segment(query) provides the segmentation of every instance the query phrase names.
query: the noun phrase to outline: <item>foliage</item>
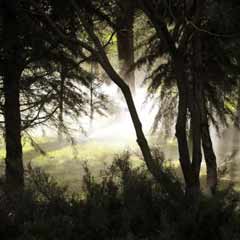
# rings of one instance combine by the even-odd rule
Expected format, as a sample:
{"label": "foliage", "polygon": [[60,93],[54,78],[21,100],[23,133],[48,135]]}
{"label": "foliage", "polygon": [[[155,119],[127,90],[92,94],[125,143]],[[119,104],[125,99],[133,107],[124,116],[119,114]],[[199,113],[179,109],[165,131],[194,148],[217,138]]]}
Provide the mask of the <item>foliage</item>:
{"label": "foliage", "polygon": [[239,204],[239,195],[230,188],[217,193],[212,199],[202,195],[197,207],[192,208],[186,199],[180,194],[174,194],[177,185],[181,193],[181,185],[171,172],[165,168],[162,172],[167,178],[175,179],[176,186],[172,188],[168,181],[156,182],[143,167],[132,168],[128,160],[130,155],[126,154],[116,158],[112,165],[101,173],[100,180],[94,177],[87,165],[84,166],[85,174],[83,179],[84,185],[82,192],[76,195],[69,195],[66,187],[59,186],[54,179],[39,169],[29,168],[25,193],[9,195],[3,185],[1,189],[0,219],[1,223],[0,227],[1,239],[97,239],[171,239],[175,240],[186,239],[198,240],[210,238],[215,239],[238,239],[240,235],[239,223],[240,219]]}
{"label": "foliage", "polygon": [[[57,27],[62,31],[68,34],[69,42],[76,41],[76,35],[85,35],[79,32],[79,26],[76,18],[68,4],[54,1],[39,1],[38,12],[34,10],[34,3],[27,0],[22,0],[16,7],[16,15],[18,27],[18,31],[16,35],[20,46],[18,50],[20,58],[19,60],[20,78],[20,103],[22,126],[22,130],[49,122],[58,127],[63,127],[67,129],[66,125],[62,126],[58,116],[60,111],[69,116],[74,120],[78,119],[79,117],[88,115],[89,103],[89,91],[91,82],[97,77],[87,71],[83,65],[86,62],[91,63],[92,59],[86,59],[81,49],[73,44],[67,44],[60,40],[54,29],[45,22],[42,13],[46,14],[55,22]],[[99,90],[93,93],[99,104],[95,106],[96,113],[105,114],[108,110],[109,98]],[[0,17],[0,42],[2,43],[0,49],[0,80],[2,86],[4,61],[7,61],[3,51],[7,44],[2,38],[4,23]],[[0,106],[3,110],[4,102],[3,91],[0,92],[1,97]],[[0,7],[1,14],[6,11],[4,3]],[[67,50],[68,46],[72,51]]]}
{"label": "foliage", "polygon": [[[161,1],[154,4],[160,8],[156,10],[156,16],[160,15],[161,20],[168,28],[169,35],[175,43],[176,46],[180,46],[182,41],[182,36],[185,31],[192,31],[191,35],[187,37],[186,44],[183,50],[182,61],[188,61],[186,71],[186,75],[191,74],[192,62],[196,61],[192,58],[194,54],[194,36],[198,34],[203,48],[199,52],[202,56],[202,67],[201,72],[204,91],[204,96],[208,103],[208,108],[207,113],[209,118],[217,128],[220,122],[226,124],[229,116],[233,119],[236,109],[238,95],[237,91],[239,83],[239,16],[238,12],[239,6],[239,2],[234,0],[228,1],[210,1],[203,2],[205,3],[198,8],[203,10],[199,22],[195,24],[190,12],[194,10],[193,1],[189,1],[185,3],[192,7],[188,9],[189,13],[183,9],[183,1]],[[176,105],[178,94],[176,90],[176,78],[174,70],[174,61],[170,55],[169,50],[162,38],[159,38],[157,30],[153,31],[153,24],[149,23],[144,26],[149,32],[154,32],[146,37],[138,46],[140,49],[141,53],[134,67],[142,67],[142,65],[146,65],[149,73],[145,81],[149,87],[150,95],[155,97],[157,102],[163,102],[159,104],[159,111],[156,115],[154,129],[158,128],[159,122],[172,120],[172,113],[176,114],[176,109],[172,105]],[[148,3],[153,5],[155,1],[145,1],[146,7]],[[235,106],[230,108],[228,106]]]}

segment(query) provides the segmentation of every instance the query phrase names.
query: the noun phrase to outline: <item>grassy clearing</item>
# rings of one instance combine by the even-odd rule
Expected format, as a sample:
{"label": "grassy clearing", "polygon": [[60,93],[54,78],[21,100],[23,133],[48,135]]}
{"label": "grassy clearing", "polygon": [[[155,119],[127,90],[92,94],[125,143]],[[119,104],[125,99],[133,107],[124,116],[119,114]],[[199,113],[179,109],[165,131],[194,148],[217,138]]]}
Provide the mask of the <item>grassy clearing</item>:
{"label": "grassy clearing", "polygon": [[[121,154],[125,151],[129,151],[131,154],[130,160],[133,166],[138,166],[143,164],[139,150],[134,140],[119,141],[93,140],[77,143],[73,145],[67,142],[63,142],[59,143],[55,138],[34,138],[34,141],[24,136],[22,142],[23,143],[24,161],[25,165],[30,164],[34,167],[40,167],[51,175],[60,183],[69,186],[70,190],[78,190],[81,186],[83,174],[83,167],[86,162],[94,175],[99,175],[103,169],[106,169],[112,162],[116,156]],[[165,165],[170,168],[174,169],[177,176],[182,178],[182,173],[179,165],[176,142],[172,141],[165,142],[154,139],[151,139],[151,145],[164,152],[165,160]],[[0,153],[1,171],[4,172],[4,162],[5,150],[2,139],[0,142]],[[206,186],[206,171],[205,164],[202,164],[201,178],[202,186]],[[229,182],[229,179],[224,179],[220,182]],[[155,145],[154,142],[160,142],[160,145]],[[236,187],[240,186],[236,183]]]}
{"label": "grassy clearing", "polygon": [[[34,167],[41,167],[45,171],[58,180],[58,182],[65,184],[69,186],[75,190],[81,186],[81,184],[83,173],[83,166],[86,162],[91,170],[96,175],[111,164],[116,155],[120,154],[124,151],[130,151],[130,148],[125,146],[129,145],[133,146],[131,149],[131,162],[136,166],[143,163],[139,156],[140,156],[138,149],[134,146],[134,142],[122,143],[116,141],[92,140],[80,143],[73,144],[66,142],[59,143],[55,138],[34,138],[34,143],[30,138],[25,137],[22,142],[23,146],[23,156],[25,165],[30,164]],[[3,143],[0,149],[1,169],[4,170],[4,163],[5,149]]]}
{"label": "grassy clearing", "polygon": [[[35,166],[41,167],[52,175],[58,180],[74,188],[79,187],[82,179],[83,173],[83,166],[86,161],[93,172],[93,173],[97,174],[103,169],[111,163],[115,155],[119,153],[119,154],[124,150],[119,146],[115,144],[107,145],[103,143],[92,141],[88,142],[74,145],[68,145],[60,147],[58,145],[56,150],[48,151],[46,155],[39,154],[33,159],[26,159],[27,161],[31,161],[32,165]],[[136,163],[134,164],[138,164],[142,161],[134,154],[131,160]],[[28,154],[26,151],[25,156]]]}

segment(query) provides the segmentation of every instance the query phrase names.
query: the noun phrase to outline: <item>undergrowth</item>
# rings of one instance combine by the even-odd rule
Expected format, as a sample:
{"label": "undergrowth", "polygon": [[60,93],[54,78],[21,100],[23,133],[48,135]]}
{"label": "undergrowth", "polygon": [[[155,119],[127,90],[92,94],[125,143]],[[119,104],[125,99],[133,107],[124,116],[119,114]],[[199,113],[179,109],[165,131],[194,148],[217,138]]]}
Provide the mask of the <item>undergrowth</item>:
{"label": "undergrowth", "polygon": [[185,198],[182,184],[170,169],[162,168],[161,173],[165,175],[163,182],[156,182],[144,167],[133,168],[129,161],[129,155],[125,154],[116,158],[109,168],[102,171],[100,178],[94,177],[86,163],[84,167],[84,173],[82,191],[71,195],[65,186],[61,186],[51,177],[39,168],[28,168],[25,191],[20,194],[8,194],[6,188],[2,184],[0,195],[0,235],[2,239],[33,240],[63,240],[74,239],[89,240],[93,239],[116,240],[125,239],[132,240],[136,239],[183,240],[201,240],[205,239],[218,240],[240,239],[240,225],[239,194],[229,187],[216,193],[214,197],[201,196],[197,206]]}

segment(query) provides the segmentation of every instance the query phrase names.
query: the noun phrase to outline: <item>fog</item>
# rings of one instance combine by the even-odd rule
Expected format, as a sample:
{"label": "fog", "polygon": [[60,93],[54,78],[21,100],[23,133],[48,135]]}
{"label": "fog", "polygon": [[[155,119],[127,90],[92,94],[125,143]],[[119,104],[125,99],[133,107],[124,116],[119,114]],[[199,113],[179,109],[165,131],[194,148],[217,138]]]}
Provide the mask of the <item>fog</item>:
{"label": "fog", "polygon": [[[65,125],[68,127],[68,131],[64,138],[61,142],[55,142],[53,148],[49,147],[49,144],[38,144],[44,151],[49,152],[64,149],[69,146],[68,151],[68,155],[65,159],[61,158],[61,163],[68,160],[81,158],[81,160],[97,161],[91,155],[95,150],[84,151],[85,157],[81,152],[78,156],[78,150],[87,145],[99,146],[105,153],[99,158],[114,159],[114,155],[126,151],[130,152],[138,157],[140,156],[138,146],[136,142],[136,135],[127,106],[121,93],[115,84],[104,83],[101,87],[100,91],[107,95],[117,108],[117,111],[108,114],[104,116],[99,115],[95,111],[92,121],[89,116],[81,116],[77,121],[72,119],[68,116],[64,116]],[[178,165],[178,153],[177,144],[175,136],[175,125],[171,126],[171,135],[167,139],[161,131],[156,131],[153,135],[152,130],[154,119],[158,110],[158,104],[154,104],[154,100],[147,97],[147,86],[142,84],[146,74],[142,71],[136,71],[136,94],[133,96],[143,129],[151,145],[157,147],[164,155],[165,159],[173,162]],[[211,135],[215,153],[216,153],[218,165],[220,169],[227,168],[227,178],[239,182],[239,172],[240,168],[239,163],[239,130],[230,126],[228,127],[220,127],[218,131],[211,125]],[[57,130],[55,126],[45,125],[27,131],[34,138],[39,138],[43,137],[51,139],[57,139]],[[203,155],[202,174],[205,174],[206,170]],[[32,153],[32,161],[34,164],[34,158],[40,155]],[[59,165],[59,160],[55,160],[55,166]],[[77,151],[73,146],[76,145]],[[105,157],[106,153],[110,156]],[[165,126],[159,125],[163,128]]]}

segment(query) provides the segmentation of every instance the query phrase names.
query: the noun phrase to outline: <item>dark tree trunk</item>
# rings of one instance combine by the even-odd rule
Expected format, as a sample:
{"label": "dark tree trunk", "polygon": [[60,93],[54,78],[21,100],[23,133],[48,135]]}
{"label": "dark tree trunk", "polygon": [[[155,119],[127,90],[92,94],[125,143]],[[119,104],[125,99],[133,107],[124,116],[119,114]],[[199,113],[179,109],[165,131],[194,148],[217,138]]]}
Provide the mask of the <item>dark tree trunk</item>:
{"label": "dark tree trunk", "polygon": [[208,118],[207,113],[206,98],[205,100],[204,95],[202,99],[201,119],[201,130],[202,146],[204,154],[204,156],[206,164],[207,172],[207,185],[211,193],[214,194],[216,191],[218,180],[217,167],[216,156],[214,152],[213,146],[210,133]]}
{"label": "dark tree trunk", "polygon": [[66,74],[66,70],[64,66],[61,66],[60,79],[61,77],[59,96],[59,112],[58,119],[59,123],[58,130],[58,140],[61,141],[63,140],[63,136],[64,122],[63,116],[64,104],[64,91]]}
{"label": "dark tree trunk", "polygon": [[195,81],[191,90],[191,97],[189,97],[189,106],[191,117],[192,138],[192,163],[191,165],[194,182],[196,192],[200,191],[200,180],[199,178],[201,166],[202,157],[201,148],[201,114],[200,110],[199,101],[197,90],[197,85],[198,85]]}
{"label": "dark tree trunk", "polygon": [[177,76],[177,80],[179,95],[178,112],[176,128],[176,135],[178,143],[179,159],[184,178],[186,187],[186,194],[191,195],[199,190],[199,186],[198,182],[194,179],[189,152],[188,144],[186,126],[187,128],[187,120],[188,98],[188,89],[185,77],[184,68],[184,60],[180,57],[176,57],[174,65],[175,67],[175,72]]}
{"label": "dark tree trunk", "polygon": [[6,181],[8,186],[14,189],[18,189],[23,187],[24,183],[24,174],[22,154],[21,133],[21,118],[20,114],[19,93],[19,74],[15,72],[12,64],[9,64],[5,70],[4,83],[4,90],[5,102],[4,107],[5,129],[6,155]]}
{"label": "dark tree trunk", "polygon": [[[188,57],[189,61],[189,65],[188,86],[189,91],[188,98],[188,103],[191,119],[192,141],[192,163],[191,165],[194,179],[197,191],[200,191],[200,172],[202,159],[201,144],[201,110],[202,110],[201,106],[203,94],[202,93],[202,82],[200,78],[202,60],[201,57],[201,41],[200,43],[199,38],[196,34],[193,39],[193,55]],[[190,48],[189,50],[190,54],[191,52]]]}
{"label": "dark tree trunk", "polygon": [[[178,113],[176,127],[176,135],[178,143],[179,159],[185,182],[186,194],[188,196],[191,198],[197,196],[200,191],[199,176],[197,173],[198,171],[193,168],[190,157],[189,150],[187,132],[187,125],[188,101],[188,84],[186,76],[186,68],[185,57],[182,50],[186,49],[182,48],[177,49],[173,40],[171,36],[168,31],[167,27],[162,20],[156,14],[154,6],[148,6],[142,5],[141,7],[153,24],[157,33],[158,37],[165,42],[167,46],[173,62],[173,69],[176,77],[178,90],[179,94]],[[196,168],[199,164],[194,163]]]}
{"label": "dark tree trunk", "polygon": [[134,70],[130,70],[131,67],[134,63],[134,35],[133,31],[134,15],[134,10],[132,4],[127,0],[123,0],[125,1],[121,1],[122,5],[123,13],[122,12],[123,15],[118,18],[118,24],[120,28],[117,33],[117,37],[118,57],[119,61],[120,73],[121,77],[127,82],[130,87],[131,90],[134,94],[135,90],[135,77]]}
{"label": "dark tree trunk", "polygon": [[18,28],[16,12],[16,1],[12,0],[7,0],[9,1],[5,1],[6,8],[4,12],[3,20],[4,34],[4,69],[3,86],[5,101],[4,107],[5,129],[6,155],[6,182],[8,186],[11,191],[21,190],[24,185],[24,172],[22,155],[21,132],[21,125],[20,104],[19,100],[20,96],[20,81],[21,73],[19,61],[20,61],[19,51],[18,34],[17,35]]}
{"label": "dark tree trunk", "polygon": [[[180,162],[184,177],[186,186],[186,196],[196,200],[200,192],[200,179],[199,179],[202,156],[201,151],[201,117],[199,101],[201,97],[198,91],[200,87],[193,77],[191,84],[187,81],[187,77],[185,74],[185,70],[186,68],[183,57],[180,55],[175,58],[174,64],[177,81],[178,88],[179,94],[179,101],[177,122],[176,129],[176,135],[178,143]],[[187,115],[189,109],[191,120],[191,131],[192,153],[192,158],[190,158],[187,131]]]}
{"label": "dark tree trunk", "polygon": [[[191,102],[189,102],[189,84],[185,75],[189,76],[187,72],[187,64],[184,62],[187,55],[189,58],[194,57],[191,62],[193,62],[194,68],[191,65],[190,75],[193,75],[195,83],[202,84],[199,77],[200,75],[202,66],[202,49],[200,35],[187,26],[184,30],[181,39],[177,45],[175,41],[168,29],[167,25],[159,15],[157,9],[161,5],[157,2],[153,1],[138,1],[140,7],[150,19],[160,40],[164,42],[168,50],[173,62],[173,69],[176,76],[177,84],[179,95],[179,99],[178,114],[176,128],[176,135],[178,143],[180,162],[184,177],[186,186],[186,193],[191,195],[200,192],[200,183],[199,176],[202,156],[201,155],[201,130],[202,132],[201,123],[201,104],[202,92],[198,93],[198,89],[194,89],[194,95]],[[189,153],[186,129],[187,116],[188,110],[190,111],[192,124],[194,125],[192,134],[193,146],[193,152],[192,163],[191,161]],[[199,21],[202,8],[200,6],[200,1],[195,1],[195,7],[187,8],[188,13],[195,17],[194,21]],[[189,45],[192,49],[186,49]],[[192,47],[188,43],[193,43]]]}
{"label": "dark tree trunk", "polygon": [[210,134],[208,122],[203,122],[202,125],[202,145],[205,159],[207,170],[207,183],[208,187],[212,194],[214,194],[216,191],[218,180],[217,169],[216,156],[214,152]]}
{"label": "dark tree trunk", "polygon": [[93,82],[91,82],[90,85],[90,129],[91,131],[93,126],[94,112],[94,104],[93,97],[94,91]]}
{"label": "dark tree trunk", "polygon": [[95,79],[96,81],[95,77],[96,77],[96,79],[99,74],[98,69],[99,71],[98,66],[96,62],[92,62],[91,65],[91,73],[94,77],[90,83],[89,89],[90,91],[90,130],[91,132],[93,127],[94,113],[94,94],[95,88],[98,86],[94,86],[95,84]]}
{"label": "dark tree trunk", "polygon": [[203,151],[204,153],[207,170],[207,183],[208,187],[212,194],[214,194],[216,190],[217,184],[217,168],[216,157],[214,152],[210,134],[207,113],[207,103],[204,94],[204,90],[202,84],[204,80],[202,77],[202,72],[204,72],[202,60],[202,42],[200,34],[195,35],[195,42],[194,40],[195,46],[194,50],[195,54],[195,61],[193,61],[195,66],[195,78],[196,84],[195,95],[197,96],[197,100],[198,106],[199,106],[198,111],[200,115],[201,122],[200,127],[200,131],[202,143]]}

